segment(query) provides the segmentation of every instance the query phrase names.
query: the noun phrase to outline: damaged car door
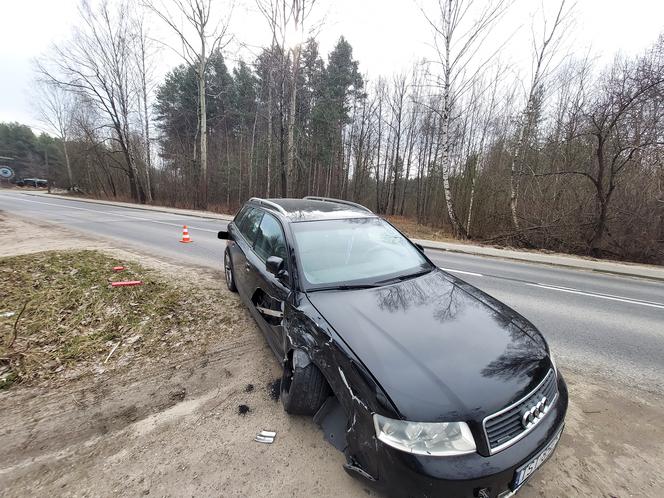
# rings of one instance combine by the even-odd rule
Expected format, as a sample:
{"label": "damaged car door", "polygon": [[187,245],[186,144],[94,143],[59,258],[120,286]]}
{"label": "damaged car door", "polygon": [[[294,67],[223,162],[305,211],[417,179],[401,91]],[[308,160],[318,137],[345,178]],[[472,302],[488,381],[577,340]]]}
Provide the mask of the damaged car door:
{"label": "damaged car door", "polygon": [[263,216],[258,229],[254,246],[254,252],[259,261],[256,265],[256,291],[252,299],[255,307],[267,325],[267,338],[272,348],[280,358],[283,354],[283,331],[282,324],[285,302],[289,293],[289,279],[286,244],[283,228],[275,217],[266,212]]}

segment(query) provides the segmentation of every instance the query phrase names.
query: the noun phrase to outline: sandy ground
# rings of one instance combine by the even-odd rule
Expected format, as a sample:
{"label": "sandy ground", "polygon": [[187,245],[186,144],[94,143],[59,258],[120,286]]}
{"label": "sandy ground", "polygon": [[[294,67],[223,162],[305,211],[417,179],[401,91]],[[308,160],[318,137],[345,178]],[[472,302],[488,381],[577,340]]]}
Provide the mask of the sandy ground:
{"label": "sandy ground", "polygon": [[[234,312],[234,330],[222,332],[204,348],[185,348],[169,356],[116,371],[111,369],[92,377],[80,378],[56,388],[49,386],[23,387],[0,393],[0,496],[115,496],[119,495],[196,496],[347,497],[374,495],[362,483],[344,474],[341,454],[323,440],[322,434],[308,417],[288,417],[269,394],[269,384],[281,374],[276,361],[249,315],[238,306],[219,308],[220,320]],[[566,431],[555,454],[524,488],[519,496],[602,497],[661,496],[664,488],[664,400],[652,394],[564,369],[570,390],[570,405]],[[114,247],[111,242],[93,240],[47,225],[26,222],[0,212],[0,257],[50,249],[97,248],[121,257],[137,259],[144,265],[189,280],[191,284],[227,297],[221,273],[200,267],[193,271],[174,261],[158,260],[146,254]],[[252,441],[255,434],[264,429],[277,431],[275,443],[267,446]],[[247,404],[251,410],[243,416],[238,413],[238,405]]]}

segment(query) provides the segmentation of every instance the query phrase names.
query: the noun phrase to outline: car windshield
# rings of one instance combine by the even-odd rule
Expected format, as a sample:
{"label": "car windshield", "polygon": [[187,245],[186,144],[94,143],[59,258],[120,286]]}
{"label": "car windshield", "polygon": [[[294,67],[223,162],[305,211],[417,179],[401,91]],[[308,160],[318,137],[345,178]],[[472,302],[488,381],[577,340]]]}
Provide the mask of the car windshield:
{"label": "car windshield", "polygon": [[295,239],[304,278],[311,289],[350,285],[371,285],[385,283],[391,279],[413,275],[432,269],[431,265],[413,245],[387,222],[378,218],[359,218],[354,219],[316,221],[295,223],[291,224]]}

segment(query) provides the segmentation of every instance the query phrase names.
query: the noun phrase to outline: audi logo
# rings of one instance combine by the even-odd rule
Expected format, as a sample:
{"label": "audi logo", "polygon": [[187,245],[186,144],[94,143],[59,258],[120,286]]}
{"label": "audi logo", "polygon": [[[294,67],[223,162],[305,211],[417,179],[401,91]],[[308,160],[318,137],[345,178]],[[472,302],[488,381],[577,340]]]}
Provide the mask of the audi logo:
{"label": "audi logo", "polygon": [[522,412],[521,423],[523,428],[527,428],[537,421],[544,415],[545,411],[548,401],[545,395],[536,405],[526,409]]}

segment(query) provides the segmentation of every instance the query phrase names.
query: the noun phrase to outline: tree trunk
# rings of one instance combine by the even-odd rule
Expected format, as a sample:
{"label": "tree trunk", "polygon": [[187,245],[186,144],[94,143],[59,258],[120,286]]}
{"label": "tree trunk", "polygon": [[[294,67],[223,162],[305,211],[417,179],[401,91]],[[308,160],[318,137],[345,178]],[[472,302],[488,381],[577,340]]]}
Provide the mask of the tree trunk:
{"label": "tree trunk", "polygon": [[[287,152],[285,149],[285,136],[286,132],[285,125],[284,104],[285,96],[285,76],[282,74],[280,89],[279,118],[280,130],[280,147],[279,149],[281,186],[281,197],[283,198],[287,197],[288,189],[288,178],[286,168],[286,158]],[[286,66],[282,61],[282,69]]]}
{"label": "tree trunk", "polygon": [[602,257],[603,245],[603,241],[606,229],[609,204],[614,186],[610,178],[608,191],[605,191],[605,175],[607,171],[605,160],[604,149],[605,139],[599,132],[596,136],[597,140],[596,157],[598,165],[597,177],[594,183],[596,191],[596,199],[597,213],[594,225],[594,230],[590,242],[590,252],[595,257]]}
{"label": "tree trunk", "polygon": [[257,123],[258,117],[258,104],[256,107],[253,125],[251,143],[249,157],[249,176],[248,195],[250,198],[253,194],[253,189],[254,157],[255,143]]}
{"label": "tree trunk", "polygon": [[273,139],[273,84],[274,84],[272,68],[270,68],[269,73],[268,95],[267,132],[267,146],[266,175],[267,175],[266,182],[266,197],[269,198],[271,194],[271,162],[273,153],[272,149],[273,145],[272,137]]}
{"label": "tree trunk", "polygon": [[296,188],[295,181],[295,165],[294,161],[295,149],[294,139],[295,121],[296,106],[297,100],[297,80],[300,56],[300,46],[298,43],[293,51],[293,65],[291,73],[291,92],[289,106],[288,135],[288,148],[287,163],[286,167],[287,171],[287,197],[294,197]]}
{"label": "tree trunk", "polygon": [[528,138],[530,131],[531,117],[533,103],[532,102],[532,91],[524,113],[524,120],[519,130],[519,134],[510,166],[510,209],[513,226],[517,231],[520,227],[518,216],[518,195],[521,171],[517,169],[524,145]]}
{"label": "tree trunk", "polygon": [[465,231],[459,222],[456,213],[454,209],[450,185],[449,174],[451,167],[451,161],[450,150],[451,146],[450,131],[450,92],[449,73],[446,72],[445,80],[444,99],[444,109],[441,117],[442,151],[442,176],[444,195],[447,211],[454,233],[458,237],[466,238]]}
{"label": "tree trunk", "polygon": [[207,166],[207,127],[206,104],[205,57],[205,38],[201,36],[201,49],[198,72],[199,113],[200,131],[200,152],[199,203],[198,207],[201,209],[207,209],[208,203]]}
{"label": "tree trunk", "polygon": [[145,144],[145,151],[146,159],[145,166],[146,188],[146,198],[148,203],[152,203],[153,199],[151,180],[151,170],[152,166],[151,159],[151,149],[149,125],[147,81],[145,59],[145,48],[143,45],[143,40],[141,40],[141,85],[143,105]]}
{"label": "tree trunk", "polygon": [[[65,159],[65,164],[68,178],[69,186],[70,190],[74,185],[73,181],[73,177],[68,149],[66,142],[66,138],[63,136],[62,140],[64,157]],[[50,187],[50,181],[49,183],[49,189]]]}

